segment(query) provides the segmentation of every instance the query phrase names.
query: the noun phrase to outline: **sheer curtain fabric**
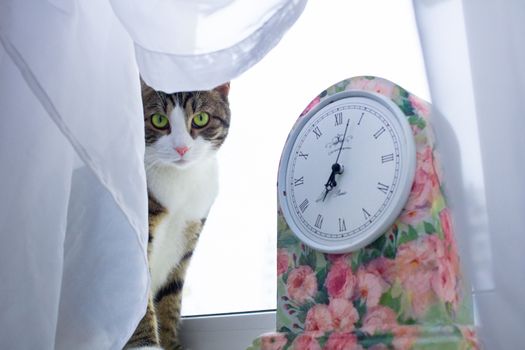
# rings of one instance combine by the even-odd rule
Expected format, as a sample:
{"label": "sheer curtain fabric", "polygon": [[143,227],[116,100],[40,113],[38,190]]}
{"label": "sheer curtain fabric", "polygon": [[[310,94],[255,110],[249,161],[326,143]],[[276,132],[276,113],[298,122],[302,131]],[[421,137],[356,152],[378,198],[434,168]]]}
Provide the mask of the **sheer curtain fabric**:
{"label": "sheer curtain fabric", "polygon": [[[462,259],[468,263],[470,275],[473,281],[482,346],[487,349],[523,349],[523,325],[525,321],[525,305],[522,294],[525,289],[523,242],[525,183],[523,179],[525,171],[523,159],[525,121],[522,104],[525,91],[525,47],[522,40],[525,35],[525,2],[518,0],[413,0],[425,58],[433,104],[448,120],[460,145],[454,150],[461,159],[462,167],[455,170],[462,180],[457,188],[464,200],[456,201],[455,216],[463,226],[457,232],[465,232]],[[449,150],[454,146],[446,145]]]}
{"label": "sheer curtain fabric", "polygon": [[174,1],[74,0],[1,0],[0,5],[0,108],[2,120],[0,131],[0,278],[0,337],[3,347],[13,349],[121,349],[144,313],[149,282],[147,270],[147,198],[143,166],[144,136],[139,74],[153,87],[166,91],[206,89],[234,78],[262,58],[279,40],[300,14],[305,4],[304,0],[275,0],[259,3],[243,0]]}

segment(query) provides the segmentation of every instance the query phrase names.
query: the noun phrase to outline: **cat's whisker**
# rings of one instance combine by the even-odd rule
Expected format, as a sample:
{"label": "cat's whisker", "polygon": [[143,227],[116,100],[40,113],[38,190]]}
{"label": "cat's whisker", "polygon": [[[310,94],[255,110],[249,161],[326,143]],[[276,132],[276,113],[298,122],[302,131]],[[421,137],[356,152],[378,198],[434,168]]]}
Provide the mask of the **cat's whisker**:
{"label": "cat's whisker", "polygon": [[150,171],[151,170],[162,163],[161,159],[159,159],[157,155],[153,153],[147,152],[146,153],[144,159],[145,167],[146,171]]}
{"label": "cat's whisker", "polygon": [[145,171],[149,171],[151,170],[157,165],[158,165],[159,162],[158,161],[154,161],[146,165],[145,169],[147,170]]}

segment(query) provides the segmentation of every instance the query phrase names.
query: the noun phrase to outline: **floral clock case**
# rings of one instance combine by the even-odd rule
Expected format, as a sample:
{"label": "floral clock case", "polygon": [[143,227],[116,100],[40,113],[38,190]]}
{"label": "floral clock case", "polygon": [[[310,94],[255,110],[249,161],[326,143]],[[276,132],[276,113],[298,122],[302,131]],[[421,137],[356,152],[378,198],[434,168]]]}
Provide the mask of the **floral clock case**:
{"label": "floral clock case", "polygon": [[[296,130],[303,117],[340,93],[368,92],[378,95],[396,105],[408,122],[415,147],[415,175],[410,178],[411,184],[401,210],[393,222],[374,241],[356,245],[351,253],[342,253],[334,249],[327,253],[311,247],[298,238],[296,225],[283,210],[283,198],[279,199],[278,214],[277,284],[277,316],[276,333],[269,333],[258,337],[248,349],[297,350],[320,349],[334,350],[345,349],[415,349],[478,349],[470,292],[461,275],[458,251],[456,245],[450,211],[447,205],[431,124],[432,120],[430,105],[392,82],[376,77],[354,77],[337,83],[324,91],[310,103],[295,125]],[[318,200],[322,204],[331,193],[330,179],[334,179],[333,172]],[[314,214],[311,225],[319,224],[319,215]],[[341,143],[342,149],[346,136],[346,132]]]}

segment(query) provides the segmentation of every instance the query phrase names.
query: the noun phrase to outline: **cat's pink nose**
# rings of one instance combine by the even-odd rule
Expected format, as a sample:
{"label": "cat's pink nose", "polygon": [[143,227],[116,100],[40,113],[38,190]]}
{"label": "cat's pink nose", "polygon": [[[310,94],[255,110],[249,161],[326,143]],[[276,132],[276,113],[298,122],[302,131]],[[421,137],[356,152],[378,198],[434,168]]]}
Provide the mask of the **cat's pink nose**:
{"label": "cat's pink nose", "polygon": [[181,157],[185,155],[184,154],[189,150],[189,147],[185,146],[177,146],[179,147],[175,147],[175,149],[177,152]]}

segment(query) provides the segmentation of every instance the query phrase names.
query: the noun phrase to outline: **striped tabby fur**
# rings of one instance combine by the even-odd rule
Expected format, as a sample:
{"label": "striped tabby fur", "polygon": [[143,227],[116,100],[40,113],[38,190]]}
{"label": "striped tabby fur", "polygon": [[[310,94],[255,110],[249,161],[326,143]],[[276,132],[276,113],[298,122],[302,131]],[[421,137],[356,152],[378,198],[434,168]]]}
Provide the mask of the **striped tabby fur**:
{"label": "striped tabby fur", "polygon": [[[169,94],[154,90],[142,83],[142,94],[144,109],[146,148],[145,163],[148,184],[149,206],[149,234],[148,253],[151,276],[151,285],[150,298],[146,313],[125,348],[130,349],[182,349],[178,334],[180,315],[182,290],[187,269],[209,210],[214,200],[218,190],[216,151],[220,148],[228,133],[230,114],[228,100],[229,82],[209,91],[186,92]],[[160,114],[170,119],[168,125],[162,128],[155,127],[151,117],[156,114]],[[208,122],[203,128],[194,124],[193,117],[200,112],[206,112],[209,116]]]}

